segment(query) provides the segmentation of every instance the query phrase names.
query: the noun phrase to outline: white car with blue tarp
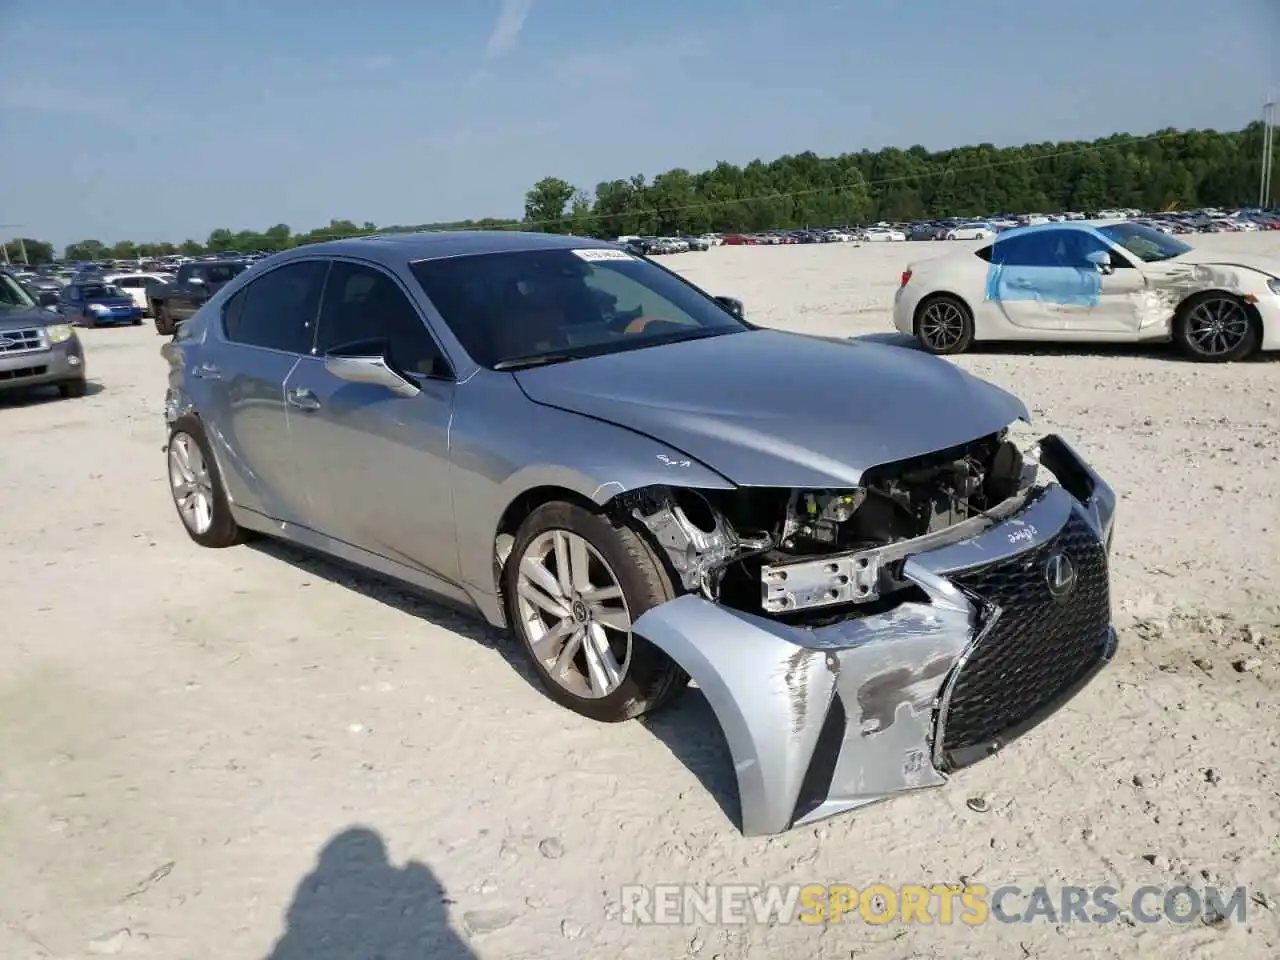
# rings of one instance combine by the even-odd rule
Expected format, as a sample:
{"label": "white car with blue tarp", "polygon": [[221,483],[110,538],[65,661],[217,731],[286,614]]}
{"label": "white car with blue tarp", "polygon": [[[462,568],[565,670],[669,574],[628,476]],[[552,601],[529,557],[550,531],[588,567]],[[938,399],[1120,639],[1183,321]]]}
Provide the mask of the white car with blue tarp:
{"label": "white car with blue tarp", "polygon": [[982,341],[1129,342],[1173,340],[1190,359],[1207,362],[1241,360],[1261,350],[1280,350],[1280,258],[1198,251],[1180,239],[1137,222],[1121,220],[1106,222],[1059,222],[1013,229],[1000,234],[990,243],[908,266],[895,297],[894,324],[900,332],[913,336],[930,354],[955,355]]}

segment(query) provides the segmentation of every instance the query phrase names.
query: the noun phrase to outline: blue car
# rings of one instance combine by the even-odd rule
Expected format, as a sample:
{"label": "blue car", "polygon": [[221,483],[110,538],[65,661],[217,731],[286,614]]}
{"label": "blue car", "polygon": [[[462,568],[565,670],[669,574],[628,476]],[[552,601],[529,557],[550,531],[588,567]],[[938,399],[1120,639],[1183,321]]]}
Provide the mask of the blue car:
{"label": "blue car", "polygon": [[87,327],[125,324],[140,325],[143,321],[143,311],[134,301],[127,291],[108,283],[90,280],[73,283],[63,289],[56,310],[69,322],[77,322]]}

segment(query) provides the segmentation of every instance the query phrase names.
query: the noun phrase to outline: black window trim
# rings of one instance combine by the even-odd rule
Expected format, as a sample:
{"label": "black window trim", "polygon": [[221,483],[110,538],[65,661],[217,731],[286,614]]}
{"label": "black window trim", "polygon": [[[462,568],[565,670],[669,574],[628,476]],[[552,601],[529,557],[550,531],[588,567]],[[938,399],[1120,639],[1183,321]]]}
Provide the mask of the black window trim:
{"label": "black window trim", "polygon": [[[228,295],[218,307],[217,335],[220,341],[225,345],[262,351],[295,358],[313,355],[319,314],[327,281],[330,262],[328,258],[320,256],[308,256],[289,260],[260,273],[256,273],[249,279]],[[283,268],[307,262],[318,262],[323,264],[325,268],[324,276],[321,281],[320,296],[317,303],[316,314],[312,319],[312,344],[309,352],[298,353],[235,340],[229,337],[225,328],[226,311],[230,304],[249,290],[259,280]],[[248,272],[242,272],[228,281],[228,285]]]}
{"label": "black window trim", "polygon": [[[394,272],[379,263],[347,254],[324,256],[330,264],[344,262],[374,270],[389,278],[406,298],[428,335],[448,372],[443,374],[424,374],[406,370],[403,374],[411,378],[454,383],[458,382],[456,364],[445,349],[428,316],[424,313],[413,294]],[[312,347],[310,356],[322,360],[325,355],[318,353],[318,337],[330,270],[327,270],[318,308]]]}

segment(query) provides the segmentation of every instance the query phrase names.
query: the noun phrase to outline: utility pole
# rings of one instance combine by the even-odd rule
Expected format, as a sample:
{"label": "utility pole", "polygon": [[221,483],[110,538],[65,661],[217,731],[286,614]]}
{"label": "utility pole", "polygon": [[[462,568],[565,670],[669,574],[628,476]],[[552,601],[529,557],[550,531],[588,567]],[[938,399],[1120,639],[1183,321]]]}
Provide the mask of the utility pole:
{"label": "utility pole", "polygon": [[1274,87],[1269,94],[1263,110],[1263,125],[1261,177],[1259,199],[1259,208],[1268,209],[1270,205],[1274,147],[1275,112],[1276,102]]}

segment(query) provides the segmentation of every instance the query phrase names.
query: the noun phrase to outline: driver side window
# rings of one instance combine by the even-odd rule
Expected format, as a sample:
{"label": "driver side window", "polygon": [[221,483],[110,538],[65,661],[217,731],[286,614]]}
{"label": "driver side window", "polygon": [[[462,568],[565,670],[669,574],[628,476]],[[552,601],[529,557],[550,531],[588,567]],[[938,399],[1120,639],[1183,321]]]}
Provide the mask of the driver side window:
{"label": "driver side window", "polygon": [[344,261],[333,261],[327,281],[321,311],[316,352],[321,355],[337,347],[363,340],[379,339],[387,342],[387,359],[402,371],[425,376],[448,377],[451,373],[448,363],[417,310],[396,282],[380,270]]}
{"label": "driver side window", "polygon": [[1126,256],[1093,234],[1083,231],[1079,231],[1080,243],[1080,258],[1082,262],[1086,262],[1085,258],[1091,253],[1099,251],[1109,253],[1112,269],[1132,269],[1133,265]]}

